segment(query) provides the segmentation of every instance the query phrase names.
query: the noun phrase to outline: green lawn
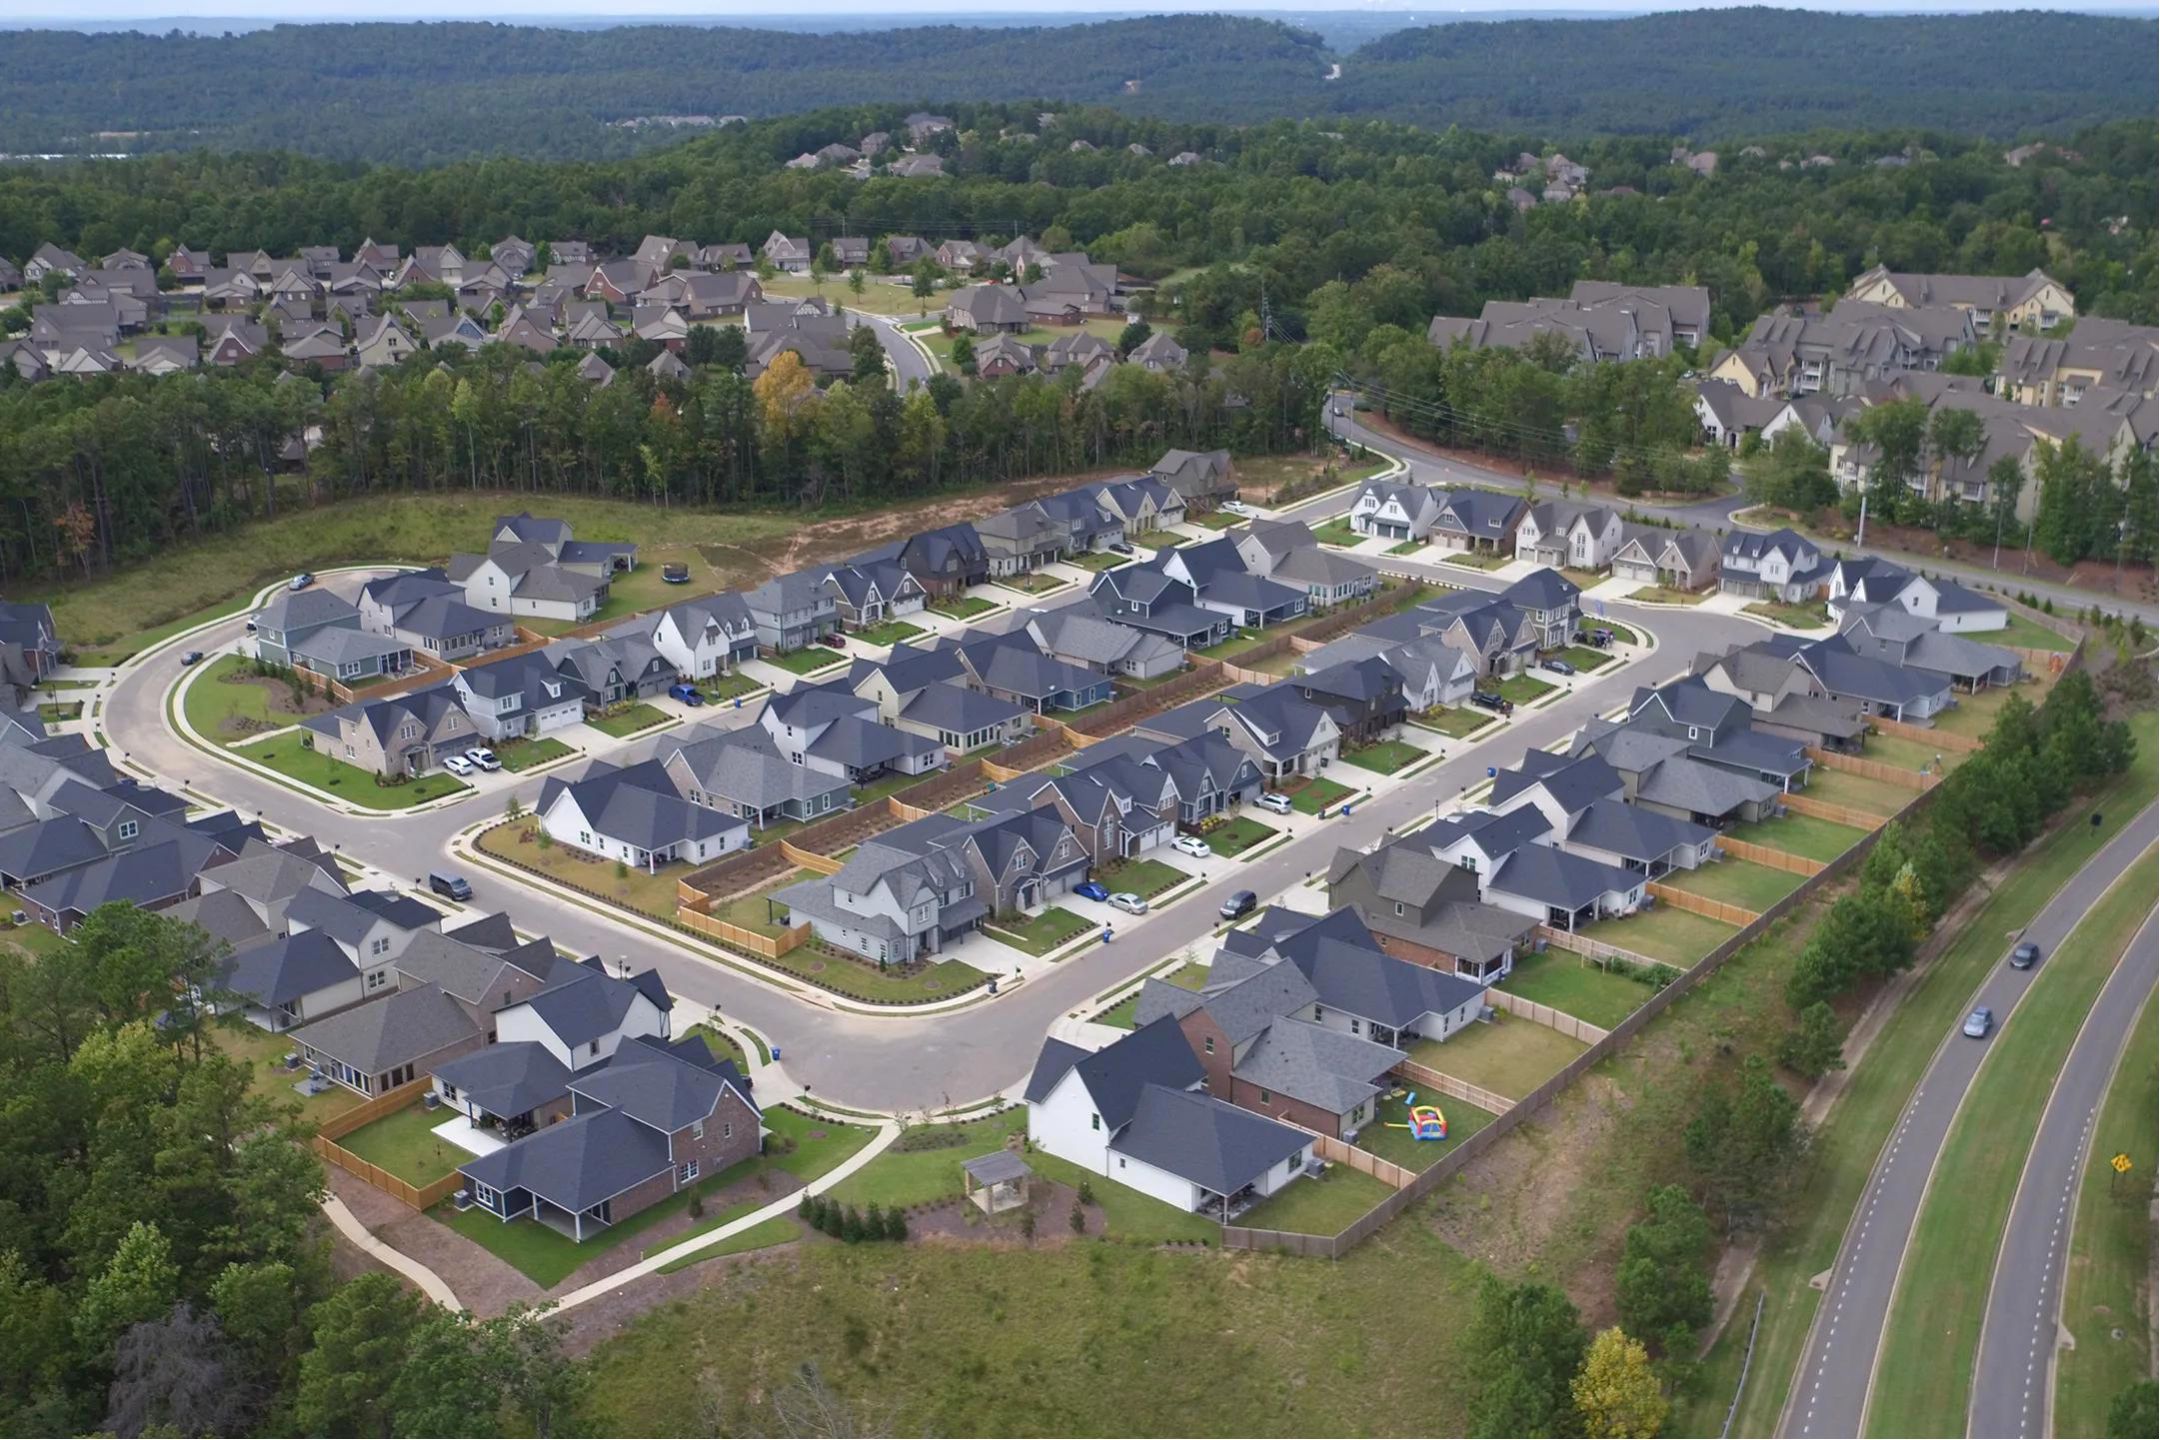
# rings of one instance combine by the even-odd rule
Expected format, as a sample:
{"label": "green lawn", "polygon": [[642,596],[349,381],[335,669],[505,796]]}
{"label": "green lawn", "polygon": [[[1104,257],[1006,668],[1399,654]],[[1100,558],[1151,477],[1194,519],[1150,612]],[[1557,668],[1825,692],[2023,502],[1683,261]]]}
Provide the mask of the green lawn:
{"label": "green lawn", "polygon": [[1743,860],[1728,858],[1721,862],[1667,875],[1663,881],[1675,888],[1758,912],[1764,911],[1800,886],[1806,878],[1798,874]]}
{"label": "green lawn", "polygon": [[995,610],[999,607],[993,602],[970,595],[958,595],[932,601],[925,607],[931,611],[954,619],[968,620]]}
{"label": "green lawn", "polygon": [[1970,637],[1985,643],[2029,649],[2069,652],[2076,645],[2073,640],[2020,614],[2012,612],[2006,629],[1993,632],[1976,632]]}
{"label": "green lawn", "polygon": [[1238,815],[1209,831],[1203,837],[1215,854],[1225,858],[1232,858],[1274,839],[1280,832],[1274,828],[1247,815]]}
{"label": "green lawn", "polygon": [[809,675],[847,662],[848,657],[842,652],[823,645],[814,644],[795,651],[759,656],[764,662],[798,675]]}
{"label": "green lawn", "polygon": [[983,934],[1034,956],[1043,956],[1079,938],[1093,927],[1091,922],[1058,906],[1052,906],[1039,914],[1010,921],[993,919],[984,921]]}
{"label": "green lawn", "polygon": [[[364,1104],[365,1097],[336,1084],[316,1095],[304,1096],[292,1088],[307,1072],[286,1070],[280,1061],[294,1048],[289,1037],[270,1033],[235,1015],[223,1017],[207,1029],[208,1036],[220,1051],[250,1067],[250,1093],[284,1107],[297,1105],[301,1120],[315,1126]],[[44,928],[32,926],[9,932],[8,939],[31,932],[51,936],[53,944],[65,943]]]}
{"label": "green lawn", "polygon": [[614,738],[624,738],[669,722],[674,717],[654,706],[643,702],[632,702],[609,711],[588,717],[586,724]]}
{"label": "green lawn", "polygon": [[1528,705],[1553,693],[1559,687],[1524,671],[1511,676],[1491,687],[1495,693],[1519,707]]}
{"label": "green lawn", "polygon": [[894,644],[915,639],[927,633],[924,629],[905,620],[893,619],[852,632],[851,639],[869,646],[889,647]]}
{"label": "green lawn", "polygon": [[2017,694],[2036,707],[2042,702],[2048,686],[2044,681],[2029,680],[2013,687],[1992,687],[1975,695],[1960,695],[1954,707],[1934,717],[1934,728],[1975,740],[1983,740],[1993,727],[1998,713],[2011,695]]}
{"label": "green lawn", "polygon": [[1817,766],[1810,772],[1807,784],[1801,792],[1807,796],[1857,811],[1886,817],[1896,813],[1913,799],[1915,792],[1893,788],[1852,773]]}
{"label": "green lawn", "polygon": [[[1129,1030],[1135,1028],[1135,1017],[1138,995],[1137,990],[1125,999],[1092,1017],[1093,1022],[1121,1029]],[[1205,986],[1211,973],[1208,965],[1188,963],[1163,978],[1166,982],[1185,989],[1197,991]]]}
{"label": "green lawn", "polygon": [[1026,1130],[1026,1108],[1018,1106],[991,1117],[961,1125],[937,1124],[910,1126],[880,1154],[829,1192],[835,1202],[863,1207],[873,1203],[886,1207],[913,1207],[961,1197],[963,1162],[1005,1148],[1009,1137]]}
{"label": "green lawn", "polygon": [[745,696],[767,688],[764,683],[739,671],[732,672],[698,682],[697,688],[708,704],[723,704],[741,696]]}
{"label": "green lawn", "polygon": [[1553,948],[1545,953],[1518,957],[1500,988],[1524,999],[1548,1006],[1608,1030],[1642,1006],[1656,991],[1641,981],[1605,970],[1587,958]]}
{"label": "green lawn", "polygon": [[521,821],[503,824],[482,832],[473,843],[482,854],[510,860],[630,910],[671,923],[677,912],[677,877],[690,873],[685,866],[667,866],[654,873],[560,843],[539,844],[542,833],[530,818]]}
{"label": "green lawn", "polygon": [[1998,1033],[1960,1109],[1938,1163],[1938,1175],[1956,1177],[1956,1184],[1932,1185],[1918,1217],[1885,1330],[1879,1365],[1902,1382],[1875,1390],[1865,1428],[1877,1436],[1953,1434],[1964,1428],[1993,1266],[1974,1260],[1997,1253],[2032,1139],[2050,1097],[2045,1078],[2056,1075],[2106,981],[2152,907],[2160,882],[2150,851],[2079,922],[2050,959]]}
{"label": "green lawn", "polygon": [[1410,1048],[1411,1057],[1420,1064],[1512,1099],[1519,1099],[1537,1088],[1588,1047],[1549,1028],[1500,1012],[1491,1022],[1469,1025],[1440,1040],[1424,1040]]}
{"label": "green lawn", "polygon": [[942,293],[919,301],[908,282],[895,283],[875,277],[877,266],[885,262],[883,257],[873,256],[872,264],[865,268],[864,285],[860,296],[852,288],[847,271],[826,276],[820,285],[808,275],[776,274],[759,282],[762,290],[771,299],[803,299],[819,294],[836,307],[884,315],[915,317],[926,307],[933,316],[946,302]]}
{"label": "green lawn", "polygon": [[1701,604],[1713,591],[1686,591],[1660,585],[1638,588],[1627,596],[1627,601],[1652,604],[1692,606]]}
{"label": "green lawn", "polygon": [[574,753],[571,746],[551,736],[532,738],[521,738],[496,742],[491,747],[507,772],[522,772]]}
{"label": "green lawn", "polygon": [[1612,621],[1586,616],[1580,621],[1580,628],[1589,629],[1603,629],[1609,632],[1617,643],[1632,645],[1638,645],[1642,643],[1637,634],[1630,628]]}
{"label": "green lawn", "polygon": [[1443,563],[1484,571],[1492,571],[1511,563],[1515,557],[1511,554],[1474,552],[1450,552],[1439,557]]}
{"label": "green lawn", "polygon": [[1137,858],[1117,861],[1093,871],[1091,878],[1113,892],[1130,892],[1150,901],[1192,878],[1187,872],[1161,861],[1147,858]]}
{"label": "green lawn", "polygon": [[1799,629],[1816,629],[1828,626],[1831,622],[1826,602],[1812,601],[1799,604],[1765,600],[1752,602],[1743,607],[1743,613],[1767,619],[1778,625]]}
{"label": "green lawn", "polygon": [[1442,707],[1424,713],[1411,722],[1453,738],[1464,738],[1494,722],[1498,717],[1492,713],[1470,706]]}
{"label": "green lawn", "polygon": [[[2155,1261],[2155,1232],[2147,1216],[2155,1170],[2154,1136],[2160,1131],[2160,1030],[2156,1030],[2155,1000],[2149,997],[2136,1021],[2095,1127],[2078,1196],[2062,1310],[2063,1320],[2077,1343],[2057,1355],[2055,1429],[2064,1436],[2104,1435],[2108,1404],[2130,1383],[2151,1378],[2152,1296],[2149,1287]],[[2109,1163],[2117,1152],[2130,1155],[2135,1169],[2118,1177]]]}
{"label": "green lawn", "polygon": [[1003,576],[992,580],[991,584],[1010,590],[1030,595],[1038,595],[1069,587],[1072,582],[1038,571]]}
{"label": "green lawn", "polygon": [[[34,960],[57,952],[70,942],[42,924],[30,923],[18,926],[9,923],[0,925],[0,946],[26,958]],[[18,897],[9,891],[7,898],[11,909]]]}
{"label": "green lawn", "polygon": [[1732,825],[1725,833],[1736,840],[1777,849],[1787,853],[1824,862],[1832,861],[1865,837],[1866,832],[1816,817],[1790,812],[1783,819]]}
{"label": "green lawn", "polygon": [[357,1129],[335,1142],[346,1150],[419,1188],[454,1172],[459,1165],[473,1158],[472,1153],[433,1134],[434,1128],[457,1117],[450,1110],[430,1110],[415,1103]]}
{"label": "green lawn", "polygon": [[254,662],[235,655],[225,655],[210,662],[190,682],[183,698],[183,711],[190,726],[205,739],[220,744],[240,743],[265,730],[296,724],[303,714],[290,705],[290,691],[284,683],[266,680],[249,684],[229,677],[252,675]]}
{"label": "green lawn", "polygon": [[665,1239],[657,1241],[641,1250],[640,1259],[649,1259],[698,1236],[709,1233],[755,1212],[769,1202],[765,1200],[734,1202],[715,1211],[709,1208],[705,1217],[683,1230]]}
{"label": "green lawn", "polygon": [[1392,556],[1396,556],[1413,554],[1426,548],[1427,542],[1419,540],[1405,540],[1390,547],[1385,553]]}
{"label": "green lawn", "polygon": [[724,1256],[773,1247],[787,1243],[800,1237],[803,1229],[797,1220],[788,1216],[775,1216],[703,1249],[661,1265],[656,1273],[671,1274],[688,1266]]}
{"label": "green lawn", "polygon": [[1559,651],[1555,657],[1573,666],[1579,673],[1594,673],[1617,659],[1609,652],[1586,646],[1572,645]]}
{"label": "green lawn", "polygon": [[1584,936],[1686,969],[1734,934],[1738,928],[1662,904],[1651,911],[1624,918],[1601,920],[1583,929]]}
{"label": "green lawn", "polygon": [[1097,573],[1125,566],[1134,562],[1135,556],[1114,551],[1088,551],[1077,555],[1066,557],[1062,563]]}
{"label": "green lawn", "polygon": [[1428,758],[1432,753],[1399,740],[1388,740],[1341,752],[1340,758],[1344,763],[1379,774],[1390,775]]}
{"label": "green lawn", "polygon": [[1342,1165],[1331,1165],[1319,1177],[1301,1176],[1235,1219],[1233,1223],[1243,1227],[1330,1236],[1340,1233],[1393,1193],[1392,1185]]}
{"label": "green lawn", "polygon": [[1462,1100],[1412,1090],[1422,1104],[1432,1104],[1440,1108],[1447,1122],[1447,1139],[1438,1141],[1425,1141],[1414,1138],[1404,1122],[1405,1099],[1387,1098],[1377,1101],[1376,1117],[1359,1131],[1355,1144],[1360,1149],[1408,1169],[1419,1171],[1429,1168],[1493,1122],[1496,1115]]}
{"label": "green lawn", "polygon": [[1245,523],[1246,517],[1219,510],[1187,515],[1185,523],[1207,530],[1220,531]]}
{"label": "green lawn", "polygon": [[713,907],[710,913],[717,919],[769,937],[778,937],[784,927],[770,917],[768,898],[781,890],[810,878],[810,872],[797,868],[756,890],[733,898]]}
{"label": "green lawn", "polygon": [[1347,518],[1338,518],[1311,528],[1313,535],[1323,544],[1346,548],[1353,547],[1368,538],[1354,530]]}
{"label": "green lawn", "polygon": [[1308,776],[1290,781],[1281,789],[1290,796],[1293,808],[1302,814],[1317,815],[1323,810],[1335,805],[1357,793],[1353,788],[1319,776]]}
{"label": "green lawn", "polygon": [[762,1174],[773,1174],[772,1199],[788,1192],[779,1176],[785,1175],[805,1184],[840,1164],[875,1137],[873,1128],[812,1119],[793,1110],[767,1108],[764,1121],[773,1134],[795,1142],[790,1154],[759,1154],[625,1219],[580,1244],[530,1219],[504,1222],[477,1207],[460,1213],[446,1203],[430,1212],[437,1219],[490,1251],[545,1289],[552,1289],[589,1260],[646,1232],[686,1210],[692,1193],[707,1195]]}
{"label": "green lawn", "polygon": [[936,961],[915,972],[883,971],[856,958],[822,952],[813,945],[805,945],[775,959],[758,958],[758,962],[794,975],[808,982],[864,1000],[882,1003],[921,1003],[961,995],[983,984],[985,973],[959,960]]}
{"label": "green lawn", "polygon": [[[1871,734],[1865,741],[1864,758],[1916,772],[1935,770],[1945,774],[1957,767],[1970,752],[1894,736]],[[1936,756],[1942,757],[1940,767],[1936,763]]]}
{"label": "green lawn", "polygon": [[[2060,886],[2128,823],[2135,805],[2104,806],[2102,826],[2079,823],[2061,826],[2029,851],[1937,959],[1920,971],[1913,987],[1849,1075],[1840,1099],[1815,1135],[1801,1183],[1786,1210],[1793,1220],[1764,1237],[1755,1274],[1768,1299],[1734,1434],[1772,1434],[1821,1296],[1809,1281],[1831,1267],[1871,1170],[1942,1036],[1962,1017],[1968,998],[1987,969],[2001,963],[2005,936],[2026,925]],[[1729,1326],[1707,1358],[1703,1397],[1675,1417],[1675,1431],[1704,1434],[1720,1426],[1738,1377],[1747,1326]],[[2157,779],[2154,715],[2148,712],[2132,720],[2140,751],[2131,772],[2115,788],[2124,795],[2151,795]],[[1731,964],[1711,983],[1722,984]],[[1805,934],[1782,925],[1778,933]]]}
{"label": "green lawn", "polygon": [[701,1024],[689,1028],[684,1035],[684,1039],[693,1037],[703,1040],[708,1050],[716,1059],[732,1059],[739,1068],[746,1071],[748,1067],[747,1057],[739,1044],[720,1031],[710,1026]]}
{"label": "green lawn", "polygon": [[299,735],[285,735],[233,748],[233,753],[253,761],[295,781],[329,793],[355,806],[380,810],[407,809],[434,799],[466,792],[470,787],[445,773],[434,773],[395,784],[380,782],[374,774],[302,745]]}

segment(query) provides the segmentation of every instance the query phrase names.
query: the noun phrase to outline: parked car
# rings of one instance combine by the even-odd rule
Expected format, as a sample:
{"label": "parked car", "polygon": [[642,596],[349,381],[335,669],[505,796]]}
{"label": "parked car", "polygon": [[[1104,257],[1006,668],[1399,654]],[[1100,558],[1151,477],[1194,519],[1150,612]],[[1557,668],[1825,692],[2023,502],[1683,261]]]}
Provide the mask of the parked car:
{"label": "parked car", "polygon": [[1109,544],[1108,548],[1111,552],[1129,557],[1135,553],[1132,545],[1122,541],[1114,541]]}
{"label": "parked car", "polygon": [[1255,802],[1259,807],[1281,815],[1290,815],[1294,808],[1290,797],[1279,792],[1270,791],[1262,793]]}
{"label": "parked car", "polygon": [[200,662],[204,657],[204,652],[192,649],[183,653],[179,661],[183,667],[192,666]]}
{"label": "parked car", "polygon": [[1470,698],[1473,705],[1505,715],[1511,715],[1514,705],[1496,692],[1486,691],[1474,691]]}
{"label": "parked car", "polygon": [[1591,646],[1597,648],[1608,648],[1614,638],[1608,629],[1578,629],[1573,636],[1573,643]]}
{"label": "parked car", "polygon": [[429,889],[434,893],[458,902],[470,900],[473,893],[469,883],[463,876],[445,872],[431,872],[428,878]]}
{"label": "parked car", "polygon": [[1254,513],[1253,508],[1241,500],[1235,499],[1223,501],[1220,508],[1224,513],[1240,516],[1249,516]]}
{"label": "parked car", "polygon": [[1237,919],[1253,911],[1257,906],[1257,896],[1251,890],[1240,890],[1231,895],[1220,907],[1219,912],[1222,918],[1232,920]]}
{"label": "parked car", "polygon": [[476,746],[467,750],[464,757],[481,771],[492,772],[502,769],[502,761],[486,746]]}
{"label": "parked car", "polygon": [[834,649],[845,649],[845,643],[843,639],[838,633],[821,636],[819,643]]}
{"label": "parked car", "polygon": [[665,562],[662,567],[662,578],[664,583],[672,585],[688,584],[690,579],[689,566],[683,562]]}
{"label": "parked car", "polygon": [[1982,1006],[1972,1011],[1965,1021],[1962,1029],[1965,1036],[1977,1039],[1986,1039],[1994,1026],[1994,1017],[1990,1007]]}
{"label": "parked car", "polygon": [[1201,859],[1211,858],[1213,854],[1211,847],[1200,837],[1193,835],[1180,835],[1173,842],[1173,848],[1182,854]]}
{"label": "parked car", "polygon": [[444,757],[442,762],[443,768],[455,775],[462,777],[469,776],[474,773],[474,764],[463,755],[452,754]]}
{"label": "parked car", "polygon": [[1074,893],[1084,898],[1098,902],[1104,902],[1110,900],[1110,893],[1104,885],[1094,881],[1087,881],[1074,886]]}
{"label": "parked car", "polygon": [[669,697],[687,706],[698,707],[705,704],[705,698],[693,683],[680,682],[670,686],[667,692]]}
{"label": "parked car", "polygon": [[1557,658],[1550,658],[1542,661],[1542,668],[1547,671],[1565,676],[1571,676],[1576,673],[1575,668],[1572,664],[1565,660]]}
{"label": "parked car", "polygon": [[1118,892],[1110,895],[1107,903],[1114,909],[1133,915],[1142,915],[1148,913],[1149,907],[1147,900],[1133,892]]}
{"label": "parked car", "polygon": [[2041,956],[2040,948],[2032,942],[2024,942],[2016,946],[2012,951],[2009,962],[2012,968],[2021,969],[2029,969],[2036,965]]}
{"label": "parked car", "polygon": [[292,578],[288,584],[289,590],[296,592],[306,589],[315,583],[315,578],[311,572],[301,572]]}

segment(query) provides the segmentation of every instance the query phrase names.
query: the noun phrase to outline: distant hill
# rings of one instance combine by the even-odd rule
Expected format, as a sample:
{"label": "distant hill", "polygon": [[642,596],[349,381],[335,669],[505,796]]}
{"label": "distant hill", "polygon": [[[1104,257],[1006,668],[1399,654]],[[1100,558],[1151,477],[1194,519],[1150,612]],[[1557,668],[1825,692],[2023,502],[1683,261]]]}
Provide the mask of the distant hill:
{"label": "distant hill", "polygon": [[0,46],[0,152],[99,152],[208,146],[420,165],[491,153],[562,159],[614,156],[674,138],[678,131],[619,123],[653,115],[786,115],[837,104],[954,106],[1002,99],[1101,104],[1172,121],[1246,123],[1281,117],[1377,117],[1438,128],[1453,123],[1560,138],[1600,134],[1682,134],[1698,142],[1817,128],[1931,127],[2003,137],[2153,112],[2155,24],[2148,20],[2040,13],[1872,18],[1758,9],[1660,15],[1636,19],[1464,22],[1400,31],[1338,56],[1313,33],[1257,17],[1173,16],[1054,26],[932,27],[822,35],[720,26],[635,26],[589,31],[471,23],[282,26],[218,37],[16,30]]}

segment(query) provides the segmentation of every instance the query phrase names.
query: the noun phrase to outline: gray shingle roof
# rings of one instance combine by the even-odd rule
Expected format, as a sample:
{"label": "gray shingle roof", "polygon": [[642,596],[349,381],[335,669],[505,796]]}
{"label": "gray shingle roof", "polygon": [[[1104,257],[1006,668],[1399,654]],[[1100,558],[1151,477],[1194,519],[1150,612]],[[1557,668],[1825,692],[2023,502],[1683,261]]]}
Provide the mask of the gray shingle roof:
{"label": "gray shingle roof", "polygon": [[434,1074],[440,1084],[457,1089],[461,1097],[490,1114],[506,1118],[520,1116],[567,1094],[570,1073],[540,1042],[514,1041],[492,1045],[438,1066]]}
{"label": "gray shingle roof", "polygon": [[1152,1082],[1135,1095],[1132,1117],[1112,1144],[1116,1151],[1221,1195],[1234,1194],[1312,1144],[1309,1134],[1208,1096]]}
{"label": "gray shingle roof", "polygon": [[238,950],[220,969],[223,988],[268,1007],[283,1005],[356,978],[360,973],[351,959],[332,940],[316,931],[276,939]]}
{"label": "gray shingle roof", "polygon": [[667,1136],[613,1109],[579,1114],[460,1167],[465,1176],[498,1191],[525,1189],[568,1211],[582,1212],[672,1167]]}
{"label": "gray shingle roof", "polygon": [[462,1041],[478,1037],[481,1032],[466,1011],[436,985],[409,987],[294,1030],[294,1042],[321,1052],[367,1075],[379,1074],[420,1059]]}
{"label": "gray shingle roof", "polygon": [[1292,1097],[1341,1115],[1380,1093],[1381,1085],[1373,1083],[1408,1056],[1402,1051],[1300,1019],[1285,1017],[1274,1020],[1236,1064],[1232,1074],[1267,1091]]}

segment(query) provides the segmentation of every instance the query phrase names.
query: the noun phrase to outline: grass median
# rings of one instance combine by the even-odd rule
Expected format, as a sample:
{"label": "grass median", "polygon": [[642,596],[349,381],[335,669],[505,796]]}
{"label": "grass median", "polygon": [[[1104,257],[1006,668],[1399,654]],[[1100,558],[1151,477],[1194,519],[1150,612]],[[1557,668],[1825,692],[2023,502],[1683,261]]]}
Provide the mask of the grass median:
{"label": "grass median", "polygon": [[1866,1420],[1867,1434],[1881,1436],[1956,1434],[1965,1430],[1982,1325],[1998,1252],[2033,1137],[2050,1100],[2051,1086],[2102,988],[2151,908],[2160,875],[2149,850],[2080,921],[2040,972],[2001,1030],[1957,1113],[1921,1211],[1901,1270],[1878,1361],[1881,1374],[1899,1377],[1897,1384],[1877,1386]]}

